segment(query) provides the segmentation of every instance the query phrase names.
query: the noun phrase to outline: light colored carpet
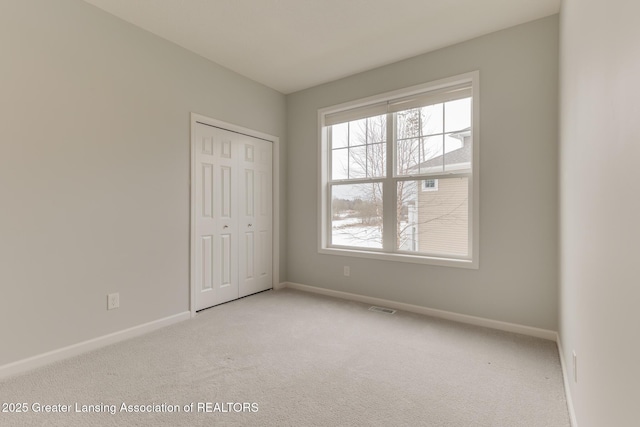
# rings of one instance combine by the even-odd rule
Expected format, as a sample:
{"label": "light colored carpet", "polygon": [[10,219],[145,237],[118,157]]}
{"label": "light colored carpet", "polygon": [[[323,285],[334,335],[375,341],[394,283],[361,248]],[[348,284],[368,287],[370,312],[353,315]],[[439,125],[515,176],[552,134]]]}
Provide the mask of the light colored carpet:
{"label": "light colored carpet", "polygon": [[[368,305],[289,290],[262,293],[201,312],[195,319],[11,378],[0,382],[0,402],[27,402],[31,411],[21,414],[0,413],[0,426],[209,426],[214,425],[261,426],[570,426],[557,348],[554,342],[401,312],[391,315],[368,311]],[[33,413],[33,403],[56,405],[81,405],[116,406],[116,413]],[[132,413],[120,411],[123,402],[128,405],[180,405],[180,412]],[[211,410],[228,410],[232,412],[184,413],[185,405],[211,402]],[[234,412],[228,402],[253,404],[257,412]]]}

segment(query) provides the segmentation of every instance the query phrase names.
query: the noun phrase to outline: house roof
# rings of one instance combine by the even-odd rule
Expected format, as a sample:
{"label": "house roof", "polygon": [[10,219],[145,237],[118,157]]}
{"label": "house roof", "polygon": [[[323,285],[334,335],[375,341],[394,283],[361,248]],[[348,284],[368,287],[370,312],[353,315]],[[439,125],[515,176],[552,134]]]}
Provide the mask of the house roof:
{"label": "house roof", "polygon": [[448,166],[453,165],[458,165],[462,166],[469,165],[472,153],[471,148],[471,128],[469,127],[457,132],[451,134],[448,136],[461,140],[463,143],[462,147],[440,155],[428,160],[413,167],[412,170],[424,170],[441,166],[445,160]]}

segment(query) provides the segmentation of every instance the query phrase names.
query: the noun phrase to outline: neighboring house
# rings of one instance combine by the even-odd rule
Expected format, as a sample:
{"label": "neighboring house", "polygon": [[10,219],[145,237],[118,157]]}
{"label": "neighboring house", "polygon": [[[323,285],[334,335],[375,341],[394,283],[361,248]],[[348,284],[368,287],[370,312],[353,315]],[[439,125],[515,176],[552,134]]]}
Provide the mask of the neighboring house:
{"label": "neighboring house", "polygon": [[[409,224],[405,248],[416,252],[464,256],[468,255],[468,178],[455,176],[451,178],[429,179],[418,181],[417,196],[417,207],[415,199],[410,203],[408,215]],[[426,171],[441,172],[444,164],[447,171],[471,169],[471,133],[469,128],[448,136],[462,141],[461,147],[433,158],[417,166],[422,173]]]}

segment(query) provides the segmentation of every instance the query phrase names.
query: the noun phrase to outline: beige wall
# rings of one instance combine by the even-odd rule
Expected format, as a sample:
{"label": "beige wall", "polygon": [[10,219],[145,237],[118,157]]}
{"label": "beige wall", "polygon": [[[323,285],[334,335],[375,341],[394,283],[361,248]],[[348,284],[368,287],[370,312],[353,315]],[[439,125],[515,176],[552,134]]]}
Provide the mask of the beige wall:
{"label": "beige wall", "polygon": [[[287,273],[289,281],[319,287],[386,299],[552,330],[557,330],[557,145],[558,17],[552,16],[400,62],[296,93],[287,96],[288,156],[288,240]],[[466,72],[480,70],[480,268],[476,270],[431,266],[319,254],[317,238],[318,150],[317,109]],[[352,267],[349,278],[343,276],[344,265]]]}
{"label": "beige wall", "polygon": [[[189,213],[190,115],[191,111],[281,137],[282,146],[281,165],[286,164],[284,96],[126,23],[79,0],[1,0],[0,9],[0,213],[0,365],[186,311],[189,307]],[[106,294],[119,291],[121,309],[106,312]],[[286,244],[283,215],[281,241]],[[285,273],[284,256],[280,269]]]}
{"label": "beige wall", "polygon": [[561,14],[561,163],[561,248],[560,337],[569,372],[573,371],[572,350],[577,354],[578,380],[569,382],[578,424],[582,427],[616,426],[630,427],[639,425],[640,343],[638,328],[640,321],[640,293],[638,261],[640,234],[640,169],[637,164],[640,157],[640,28],[637,22],[640,11],[640,2],[625,0],[564,0]]}

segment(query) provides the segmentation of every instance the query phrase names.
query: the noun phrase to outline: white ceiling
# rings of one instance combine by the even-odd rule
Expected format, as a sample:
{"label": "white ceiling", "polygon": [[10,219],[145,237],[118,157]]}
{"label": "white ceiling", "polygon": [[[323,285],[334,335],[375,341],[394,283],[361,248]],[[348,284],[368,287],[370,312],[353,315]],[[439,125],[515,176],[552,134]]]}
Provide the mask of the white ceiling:
{"label": "white ceiling", "polygon": [[286,94],[414,56],[508,27],[558,13],[561,0],[84,0],[110,13],[247,77]]}

